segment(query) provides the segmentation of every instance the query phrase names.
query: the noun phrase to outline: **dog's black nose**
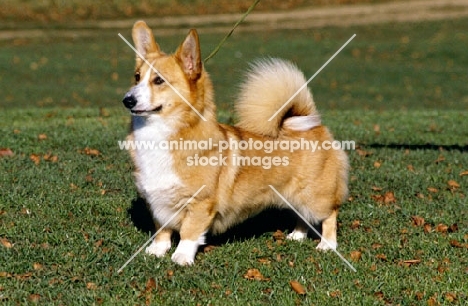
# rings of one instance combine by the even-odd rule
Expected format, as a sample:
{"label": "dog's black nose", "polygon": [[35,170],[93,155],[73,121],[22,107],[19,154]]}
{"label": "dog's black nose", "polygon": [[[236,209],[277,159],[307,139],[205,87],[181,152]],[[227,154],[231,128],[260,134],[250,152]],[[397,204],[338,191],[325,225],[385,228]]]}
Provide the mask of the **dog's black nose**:
{"label": "dog's black nose", "polygon": [[130,96],[125,96],[122,102],[125,106],[126,107],[129,109],[133,108],[137,103],[137,102],[136,98],[132,95],[128,95]]}

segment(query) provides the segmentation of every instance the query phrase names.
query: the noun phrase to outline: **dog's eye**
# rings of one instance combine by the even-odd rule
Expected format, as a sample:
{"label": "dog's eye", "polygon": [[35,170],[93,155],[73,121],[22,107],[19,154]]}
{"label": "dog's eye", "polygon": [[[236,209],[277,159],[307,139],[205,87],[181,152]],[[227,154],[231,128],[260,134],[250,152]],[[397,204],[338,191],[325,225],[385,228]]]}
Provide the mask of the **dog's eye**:
{"label": "dog's eye", "polygon": [[153,81],[154,84],[159,85],[165,82],[164,81],[160,76],[157,76]]}
{"label": "dog's eye", "polygon": [[134,76],[136,84],[137,83],[140,81],[140,72],[136,72]]}

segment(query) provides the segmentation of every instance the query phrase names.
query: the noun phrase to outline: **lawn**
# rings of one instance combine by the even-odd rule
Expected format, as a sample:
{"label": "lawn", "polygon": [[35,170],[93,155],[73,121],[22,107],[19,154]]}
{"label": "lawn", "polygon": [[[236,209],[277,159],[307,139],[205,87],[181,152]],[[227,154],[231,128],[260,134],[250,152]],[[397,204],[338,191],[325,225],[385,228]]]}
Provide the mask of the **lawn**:
{"label": "lawn", "polygon": [[[3,95],[0,116],[0,300],[6,304],[84,304],[127,305],[131,304],[176,305],[295,305],[372,305],[463,304],[467,298],[468,234],[467,184],[468,178],[467,69],[465,20],[427,23],[255,33],[233,36],[219,54],[205,65],[215,80],[221,122],[234,120],[231,110],[235,87],[248,61],[260,55],[278,56],[294,60],[309,77],[355,32],[358,37],[310,83],[324,122],[339,139],[356,141],[358,149],[350,152],[350,194],[339,215],[338,250],[358,271],[353,273],[334,253],[320,253],[314,250],[317,243],[314,237],[302,243],[286,241],[283,236],[291,227],[290,213],[274,211],[261,215],[219,237],[211,237],[208,247],[200,249],[193,267],[177,267],[167,257],[160,260],[140,253],[120,274],[116,272],[151,235],[141,203],[137,198],[127,152],[121,151],[116,143],[127,134],[129,117],[119,102],[131,82],[133,54],[114,32],[106,30],[88,39],[22,40],[0,43],[1,86]],[[204,53],[208,54],[221,39],[221,35],[201,35]],[[173,49],[183,37],[161,37],[162,49]],[[295,280],[303,286],[306,294],[298,294],[289,284]]]}

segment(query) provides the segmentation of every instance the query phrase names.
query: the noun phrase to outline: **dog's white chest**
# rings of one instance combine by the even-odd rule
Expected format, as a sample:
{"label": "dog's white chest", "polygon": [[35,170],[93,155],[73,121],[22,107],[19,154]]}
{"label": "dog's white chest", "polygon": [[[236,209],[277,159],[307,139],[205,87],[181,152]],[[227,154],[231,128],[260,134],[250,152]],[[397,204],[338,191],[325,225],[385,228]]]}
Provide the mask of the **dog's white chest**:
{"label": "dog's white chest", "polygon": [[142,196],[144,196],[158,220],[161,221],[168,219],[173,213],[173,206],[178,200],[174,198],[177,194],[177,190],[183,186],[173,167],[173,158],[170,150],[160,148],[163,142],[168,142],[168,139],[172,132],[162,118],[148,119],[136,117],[133,123],[133,132],[135,144],[140,147],[135,151],[135,162],[138,170],[135,174],[137,187]]}

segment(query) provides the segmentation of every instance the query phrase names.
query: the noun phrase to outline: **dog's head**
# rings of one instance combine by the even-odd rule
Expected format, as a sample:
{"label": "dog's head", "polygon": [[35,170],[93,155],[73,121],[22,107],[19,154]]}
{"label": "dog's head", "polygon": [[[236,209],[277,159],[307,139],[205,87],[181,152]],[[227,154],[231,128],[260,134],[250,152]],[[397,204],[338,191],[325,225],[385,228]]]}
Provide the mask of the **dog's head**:
{"label": "dog's head", "polygon": [[199,41],[197,31],[192,29],[174,54],[169,55],[162,52],[155,40],[151,29],[142,21],[137,21],[133,27],[132,34],[137,52],[136,65],[134,76],[135,84],[126,94],[122,102],[131,113],[136,116],[152,116],[177,117],[190,111],[195,114],[194,109],[199,112],[203,112],[205,96],[206,79],[202,64]]}

